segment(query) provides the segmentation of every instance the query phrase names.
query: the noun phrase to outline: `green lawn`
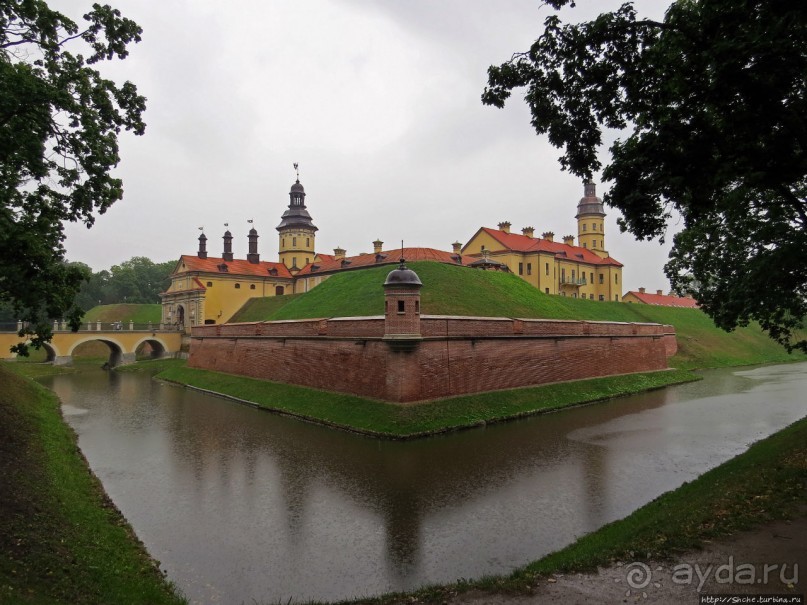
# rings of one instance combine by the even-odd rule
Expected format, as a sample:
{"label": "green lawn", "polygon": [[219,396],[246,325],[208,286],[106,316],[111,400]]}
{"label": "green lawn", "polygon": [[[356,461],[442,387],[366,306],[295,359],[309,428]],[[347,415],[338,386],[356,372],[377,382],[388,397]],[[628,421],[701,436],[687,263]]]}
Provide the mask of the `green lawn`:
{"label": "green lawn", "polygon": [[[652,322],[675,325],[678,336],[679,352],[670,362],[674,367],[694,368],[779,362],[807,359],[804,354],[789,354],[754,325],[728,333],[718,329],[701,310],[612,302],[600,302],[545,294],[512,274],[476,270],[433,262],[417,262],[409,264],[418,274],[424,284],[421,303],[424,314],[618,321],[631,322]],[[338,273],[307,293],[285,297],[285,302],[271,298],[252,302],[236,315],[239,321],[258,321],[326,317],[380,315],[384,307],[382,284],[391,267],[385,266]]]}
{"label": "green lawn", "polygon": [[683,370],[626,375],[455,397],[417,405],[404,406],[377,401],[346,394],[325,391],[186,367],[182,362],[169,363],[157,378],[192,386],[254,403],[261,407],[349,430],[390,438],[412,438],[440,432],[455,430],[633,393],[698,379],[695,375]]}

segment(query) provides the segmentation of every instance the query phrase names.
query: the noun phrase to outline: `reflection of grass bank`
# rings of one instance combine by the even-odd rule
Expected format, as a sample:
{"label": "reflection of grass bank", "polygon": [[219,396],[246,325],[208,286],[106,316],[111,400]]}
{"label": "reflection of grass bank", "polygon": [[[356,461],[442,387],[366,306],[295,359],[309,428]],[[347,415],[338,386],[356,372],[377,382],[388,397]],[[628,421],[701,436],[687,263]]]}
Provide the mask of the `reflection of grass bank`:
{"label": "reflection of grass bank", "polygon": [[687,371],[676,370],[608,377],[510,390],[455,397],[422,404],[405,406],[385,403],[340,393],[322,391],[291,385],[195,369],[174,363],[158,374],[158,378],[190,386],[252,403],[262,408],[349,430],[390,438],[410,438],[481,425],[639,392],[698,379]]}
{"label": "reflection of grass bank", "polygon": [[[592,570],[619,561],[643,561],[668,558],[699,547],[704,541],[753,527],[771,520],[790,518],[807,500],[807,417],[750,447],[748,451],[674,490],[660,496],[624,519],[609,524],[559,551],[530,564],[508,576],[486,578],[442,586],[432,586],[409,594],[393,594],[343,603],[383,605],[418,603],[446,603],[456,594],[474,590],[489,594],[527,594],[553,574]],[[476,593],[478,602],[485,602],[485,597]]]}
{"label": "reflection of grass bank", "polygon": [[124,519],[104,493],[100,483],[91,473],[77,447],[75,434],[62,420],[57,397],[45,388],[16,374],[17,370],[31,376],[33,368],[53,368],[47,364],[0,364],[0,474],[3,478],[0,503],[0,603],[183,603],[160,574]]}

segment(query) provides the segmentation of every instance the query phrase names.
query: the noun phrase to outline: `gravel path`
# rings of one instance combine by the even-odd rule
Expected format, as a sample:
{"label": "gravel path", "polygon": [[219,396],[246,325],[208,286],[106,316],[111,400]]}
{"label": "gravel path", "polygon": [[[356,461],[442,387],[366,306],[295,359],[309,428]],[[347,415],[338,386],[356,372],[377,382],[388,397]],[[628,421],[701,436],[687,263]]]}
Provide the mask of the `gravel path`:
{"label": "gravel path", "polygon": [[[760,594],[805,595],[807,584],[807,510],[794,521],[773,522],[760,528],[705,544],[704,549],[681,556],[677,561],[640,564],[625,562],[587,574],[560,575],[541,581],[531,596],[517,596],[472,592],[457,596],[448,603],[460,605],[539,604],[551,603],[574,604],[651,603],[656,604],[699,604],[699,594],[741,595]],[[736,604],[751,602],[746,600],[735,600]],[[764,577],[768,565],[767,582]]]}

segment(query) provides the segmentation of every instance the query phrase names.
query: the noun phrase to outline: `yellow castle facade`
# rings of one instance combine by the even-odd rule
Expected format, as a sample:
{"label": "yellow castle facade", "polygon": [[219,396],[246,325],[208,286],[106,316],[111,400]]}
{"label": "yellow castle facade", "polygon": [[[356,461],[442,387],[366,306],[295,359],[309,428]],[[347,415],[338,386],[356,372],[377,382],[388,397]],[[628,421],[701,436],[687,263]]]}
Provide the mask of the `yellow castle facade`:
{"label": "yellow castle facade", "polygon": [[521,234],[512,233],[508,222],[499,223],[498,229],[481,227],[464,246],[456,241],[451,252],[428,248],[405,248],[384,251],[381,240],[373,241],[373,253],[350,256],[341,248],[335,249],[333,255],[316,252],[316,228],[305,204],[305,191],[298,178],[289,191],[290,200],[278,226],[278,262],[261,261],[258,251],[258,232],[253,228],[248,232],[249,250],[246,259],[235,259],[232,250],[233,235],[228,229],[223,236],[223,251],[220,257],[208,257],[206,235],[200,234],[197,254],[180,256],[172,275],[170,287],[162,294],[162,320],[164,324],[186,329],[196,325],[226,323],[249,299],[307,292],[335,273],[379,265],[396,264],[403,256],[410,262],[427,260],[482,269],[510,271],[546,294],[605,301],[620,301],[623,265],[609,256],[605,246],[604,214],[602,200],[597,198],[594,183],[586,183],[583,196],[577,206],[577,245],[574,236],[563,237],[563,242],[555,242],[553,233],[547,232],[536,238],[532,227],[523,227]]}

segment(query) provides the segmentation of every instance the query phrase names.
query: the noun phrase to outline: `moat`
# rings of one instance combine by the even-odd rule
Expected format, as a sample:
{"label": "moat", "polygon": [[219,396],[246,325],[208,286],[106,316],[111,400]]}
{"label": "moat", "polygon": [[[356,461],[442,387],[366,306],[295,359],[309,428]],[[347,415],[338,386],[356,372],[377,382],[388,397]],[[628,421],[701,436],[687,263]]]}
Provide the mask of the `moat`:
{"label": "moat", "polygon": [[706,371],[704,380],[615,401],[415,442],[381,441],[314,426],[158,382],[141,373],[91,372],[53,377],[43,381],[62,398],[66,418],[79,434],[79,445],[108,492],[156,559],[192,602],[225,603],[347,598],[509,571],[573,541],[577,537],[625,515],[650,500],[743,451],[751,443],[806,415],[807,363]]}

